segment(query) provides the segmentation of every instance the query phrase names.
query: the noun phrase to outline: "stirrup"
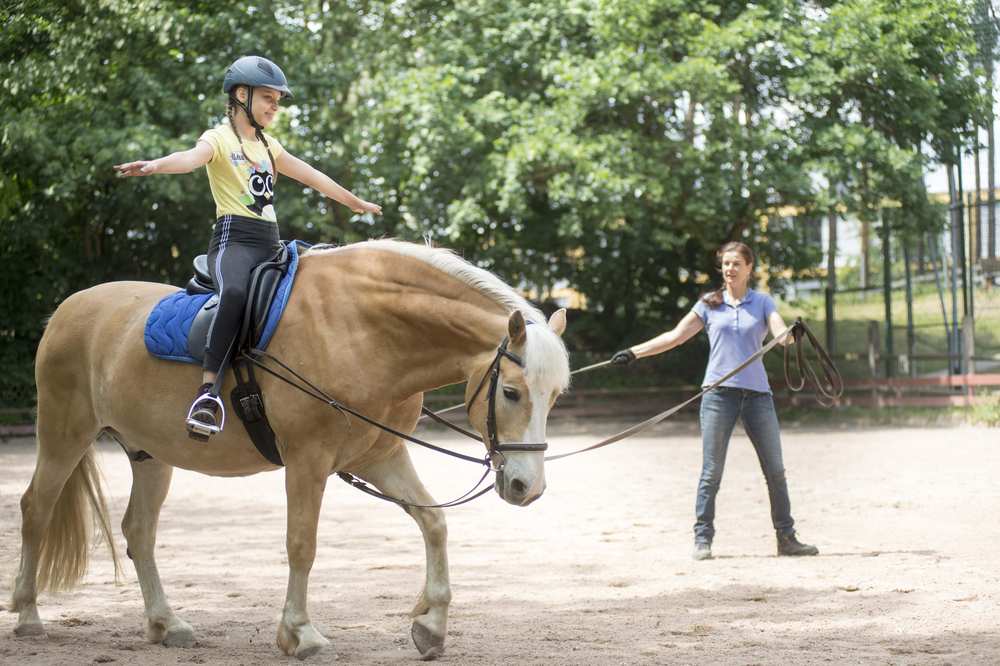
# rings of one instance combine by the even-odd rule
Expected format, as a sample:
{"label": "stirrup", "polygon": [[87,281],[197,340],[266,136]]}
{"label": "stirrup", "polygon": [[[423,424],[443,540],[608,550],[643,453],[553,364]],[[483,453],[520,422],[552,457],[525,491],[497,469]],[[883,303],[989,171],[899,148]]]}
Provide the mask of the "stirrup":
{"label": "stirrup", "polygon": [[[225,423],[225,406],[220,398],[210,393],[203,393],[193,402],[189,410],[186,420],[186,426],[190,438],[206,442],[212,435],[221,431]],[[200,420],[194,417],[195,413],[208,407],[203,403],[209,403],[221,413],[221,421],[218,425]],[[213,421],[216,414],[213,413]]]}

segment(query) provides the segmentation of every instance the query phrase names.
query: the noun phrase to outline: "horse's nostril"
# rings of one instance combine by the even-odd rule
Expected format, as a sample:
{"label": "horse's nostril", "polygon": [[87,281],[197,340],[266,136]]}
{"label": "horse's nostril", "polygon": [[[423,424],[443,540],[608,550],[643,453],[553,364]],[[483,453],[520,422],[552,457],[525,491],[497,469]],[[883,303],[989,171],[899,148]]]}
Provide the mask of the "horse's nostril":
{"label": "horse's nostril", "polygon": [[527,487],[522,481],[518,479],[511,480],[510,486],[511,490],[518,495],[523,495],[527,492]]}

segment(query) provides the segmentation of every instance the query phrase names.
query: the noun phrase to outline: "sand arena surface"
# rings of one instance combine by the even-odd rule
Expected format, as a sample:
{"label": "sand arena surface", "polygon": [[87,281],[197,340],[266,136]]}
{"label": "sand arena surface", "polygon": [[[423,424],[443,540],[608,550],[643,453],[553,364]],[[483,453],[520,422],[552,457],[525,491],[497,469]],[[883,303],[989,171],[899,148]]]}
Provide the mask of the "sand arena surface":
{"label": "sand arena surface", "polygon": [[[945,429],[785,430],[784,450],[793,510],[802,539],[821,548],[819,558],[776,558],[764,482],[751,446],[740,430],[734,436],[718,501],[714,561],[693,562],[691,555],[694,494],[700,466],[700,439],[690,424],[668,423],[648,435],[547,466],[547,493],[527,509],[508,506],[493,494],[448,512],[453,599],[443,664],[715,663],[1000,663],[1000,481],[1000,432],[968,427]],[[157,554],[161,577],[175,612],[194,626],[198,643],[191,649],[171,649],[145,643],[142,597],[131,564],[125,559],[126,581],[116,587],[106,546],[96,549],[87,578],[77,591],[39,599],[49,638],[14,638],[15,614],[0,613],[0,664],[247,664],[295,662],[275,646],[276,623],[286,591],[284,473],[223,480],[178,470],[161,516]],[[401,510],[330,479],[309,592],[312,621],[333,643],[311,663],[415,663],[408,614],[423,583],[424,548],[417,526]],[[31,439],[0,443],[0,603],[7,604],[20,546],[18,502],[35,465]],[[474,466],[417,449],[412,452],[425,483],[441,502],[462,494],[478,475]],[[131,476],[126,458],[116,446],[100,444],[99,456],[116,528],[127,503]],[[617,431],[617,424],[553,425],[552,452],[567,451]],[[437,430],[432,438],[469,453],[478,448]]]}

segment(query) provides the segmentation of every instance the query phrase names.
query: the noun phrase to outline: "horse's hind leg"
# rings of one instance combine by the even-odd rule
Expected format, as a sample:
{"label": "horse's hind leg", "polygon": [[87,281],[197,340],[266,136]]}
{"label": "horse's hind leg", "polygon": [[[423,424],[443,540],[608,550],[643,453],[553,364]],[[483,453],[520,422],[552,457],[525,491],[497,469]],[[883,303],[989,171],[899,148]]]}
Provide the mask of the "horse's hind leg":
{"label": "horse's hind leg", "polygon": [[[432,659],[443,654],[447,623],[448,610],[451,599],[447,552],[447,527],[444,512],[440,509],[404,507],[405,511],[418,523],[425,541],[426,561],[426,574],[425,585],[411,614],[413,621],[410,634],[423,659]],[[418,477],[405,446],[397,445],[395,454],[386,460],[366,467],[359,475],[379,488],[383,493],[413,504],[432,505],[436,503]]]}
{"label": "horse's hind leg", "polygon": [[53,401],[40,389],[37,429],[38,450],[35,470],[31,481],[20,502],[22,514],[22,540],[20,565],[14,586],[10,610],[20,614],[13,633],[20,636],[45,634],[37,609],[37,593],[47,588],[55,591],[72,587],[86,572],[91,527],[88,501],[98,508],[99,518],[106,525],[106,515],[99,489],[91,445],[97,433],[97,426],[92,417],[73,418],[78,406],[72,402],[63,405],[57,417],[48,407]]}
{"label": "horse's hind leg", "polygon": [[156,534],[160,509],[169,489],[173,467],[153,459],[146,459],[139,462],[132,461],[133,484],[129,503],[122,522],[122,528],[128,543],[128,551],[136,570],[145,605],[147,640],[173,647],[191,647],[195,642],[192,626],[175,616],[169,605],[162,587],[154,556]]}

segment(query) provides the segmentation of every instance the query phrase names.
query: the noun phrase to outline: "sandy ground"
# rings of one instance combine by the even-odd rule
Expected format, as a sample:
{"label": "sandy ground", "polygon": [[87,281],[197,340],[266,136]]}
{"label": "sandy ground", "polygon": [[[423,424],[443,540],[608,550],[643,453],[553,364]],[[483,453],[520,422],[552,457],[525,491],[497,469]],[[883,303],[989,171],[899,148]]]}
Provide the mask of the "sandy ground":
{"label": "sandy ground", "polygon": [[[679,423],[577,458],[549,463],[547,493],[527,509],[508,506],[493,494],[448,512],[453,598],[444,664],[762,663],[1000,663],[1000,519],[1000,437],[998,431],[972,428],[817,431],[787,428],[783,445],[799,535],[822,550],[817,558],[776,558],[764,483],[751,447],[742,433],[734,436],[718,506],[714,561],[691,561],[694,492],[700,465],[700,442],[690,424]],[[175,610],[195,627],[199,641],[191,649],[170,649],[144,642],[141,595],[129,562],[125,584],[115,586],[106,547],[98,550],[84,583],[75,593],[41,597],[40,611],[50,633],[47,639],[13,637],[15,614],[0,613],[0,664],[177,663],[241,664],[288,663],[274,643],[285,588],[283,475],[280,471],[242,479],[219,479],[178,471],[162,514],[157,555],[164,583]],[[419,530],[403,512],[331,479],[321,522],[319,551],[310,583],[312,620],[332,641],[331,649],[310,659],[314,663],[415,663],[407,615],[422,584],[424,557]],[[0,603],[7,603],[20,540],[18,502],[34,466],[32,441],[0,443]],[[463,493],[477,474],[471,466],[419,450],[413,452],[424,481],[442,501]],[[116,525],[127,502],[131,474],[122,452],[103,443],[99,449]],[[557,426],[550,439],[554,451],[565,451],[616,431],[611,423]],[[474,446],[437,431],[434,439],[471,452]]]}

